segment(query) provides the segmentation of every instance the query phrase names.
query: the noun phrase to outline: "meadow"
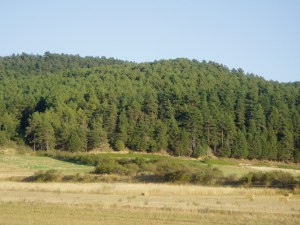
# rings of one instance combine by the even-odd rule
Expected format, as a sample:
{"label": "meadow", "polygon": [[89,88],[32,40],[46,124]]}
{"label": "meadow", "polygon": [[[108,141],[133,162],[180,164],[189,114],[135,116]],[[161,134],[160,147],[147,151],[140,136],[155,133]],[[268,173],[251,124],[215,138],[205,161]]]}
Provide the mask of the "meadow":
{"label": "meadow", "polygon": [[[233,225],[250,224],[267,225],[288,224],[295,225],[300,223],[300,200],[299,189],[252,188],[240,187],[222,187],[185,184],[155,183],[133,183],[111,182],[83,183],[77,182],[20,182],[18,178],[29,176],[40,170],[56,169],[65,174],[87,174],[94,170],[94,166],[81,165],[74,163],[62,161],[34,154],[18,154],[10,152],[0,154],[0,225],[37,224],[139,224],[225,224]],[[214,161],[209,162],[200,162],[203,164],[210,163],[229,173],[237,172],[239,176],[256,169],[241,165],[236,161],[226,160]],[[190,164],[196,164],[197,160],[185,160]],[[119,158],[121,154],[108,153],[114,157]],[[132,157],[132,154],[124,154],[124,157]],[[161,156],[149,155],[144,157],[159,157]],[[268,165],[263,165],[264,167],[275,168]],[[291,167],[298,167],[294,163]],[[260,165],[251,165],[256,168]],[[295,175],[299,172],[296,168]]]}
{"label": "meadow", "polygon": [[24,177],[32,175],[37,171],[44,171],[48,170],[53,169],[63,172],[64,174],[87,173],[92,171],[95,168],[91,166],[86,166],[80,165],[73,163],[68,163],[50,158],[38,156],[30,152],[26,154],[18,154],[12,149],[8,149],[0,151],[0,180],[12,177]]}
{"label": "meadow", "polygon": [[153,184],[102,183],[78,183],[26,183],[2,181],[0,191],[0,224],[119,224],[234,224],[299,224],[300,218],[300,197],[296,195],[287,195],[285,191],[272,189],[219,187],[208,187],[188,185]]}

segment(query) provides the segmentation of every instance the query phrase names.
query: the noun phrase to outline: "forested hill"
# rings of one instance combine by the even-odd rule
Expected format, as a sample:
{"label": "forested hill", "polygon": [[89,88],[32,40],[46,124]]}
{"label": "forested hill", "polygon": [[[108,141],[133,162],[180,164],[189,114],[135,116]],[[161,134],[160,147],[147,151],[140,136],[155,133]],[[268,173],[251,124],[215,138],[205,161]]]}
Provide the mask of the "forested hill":
{"label": "forested hill", "polygon": [[253,75],[246,74],[241,70],[230,70],[225,66],[211,62],[201,62],[186,59],[162,60],[149,63],[133,63],[104,57],[100,58],[53,54],[46,52],[43,56],[23,54],[0,58],[0,145],[4,145],[12,141],[29,144],[36,149],[62,149],[72,151],[88,151],[108,143],[116,150],[127,148],[139,151],[155,152],[164,149],[175,155],[198,157],[211,149],[215,155],[240,158],[300,161],[300,83],[280,83],[266,80]]}

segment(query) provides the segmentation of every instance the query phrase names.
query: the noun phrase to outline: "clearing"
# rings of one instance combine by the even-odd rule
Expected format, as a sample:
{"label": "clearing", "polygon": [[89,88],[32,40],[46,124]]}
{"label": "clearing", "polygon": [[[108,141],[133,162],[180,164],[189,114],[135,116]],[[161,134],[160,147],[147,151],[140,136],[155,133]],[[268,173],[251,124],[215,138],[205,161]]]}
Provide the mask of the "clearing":
{"label": "clearing", "polygon": [[34,172],[42,170],[43,171],[53,169],[60,171],[65,174],[87,173],[94,170],[94,166],[78,165],[78,164],[61,161],[55,159],[28,154],[22,155],[10,152],[8,153],[0,153],[0,179],[3,179],[11,177],[25,177],[30,176],[34,174]]}

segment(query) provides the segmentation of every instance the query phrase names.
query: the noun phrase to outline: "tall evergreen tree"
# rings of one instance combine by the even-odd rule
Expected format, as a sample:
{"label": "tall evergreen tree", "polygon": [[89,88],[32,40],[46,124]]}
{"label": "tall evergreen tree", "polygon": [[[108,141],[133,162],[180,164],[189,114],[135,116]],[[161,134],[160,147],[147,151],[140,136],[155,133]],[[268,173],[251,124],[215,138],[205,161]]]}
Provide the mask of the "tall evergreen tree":
{"label": "tall evergreen tree", "polygon": [[238,158],[246,158],[248,155],[248,146],[246,138],[242,131],[238,130],[235,143],[233,148],[232,155],[233,157]]}

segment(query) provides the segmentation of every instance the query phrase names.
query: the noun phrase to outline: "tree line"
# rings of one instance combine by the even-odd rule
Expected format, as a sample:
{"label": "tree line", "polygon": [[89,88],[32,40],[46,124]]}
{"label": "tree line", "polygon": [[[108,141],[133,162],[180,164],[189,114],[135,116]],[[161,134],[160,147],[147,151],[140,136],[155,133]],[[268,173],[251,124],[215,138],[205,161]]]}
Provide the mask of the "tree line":
{"label": "tree line", "polygon": [[33,55],[25,54],[0,57],[0,145],[5,145],[11,141],[28,144],[36,150],[46,150],[53,149],[73,151],[88,151],[108,144],[117,151],[126,148],[138,151],[155,152],[166,150],[174,155],[197,157],[212,152],[217,156],[226,157],[291,161],[300,162],[300,82],[282,83],[267,80],[252,74],[245,74],[242,69],[230,69],[218,63],[185,59],[163,60],[144,63],[137,63],[102,57],[81,57],[77,55],[54,54],[47,52],[43,55]]}

